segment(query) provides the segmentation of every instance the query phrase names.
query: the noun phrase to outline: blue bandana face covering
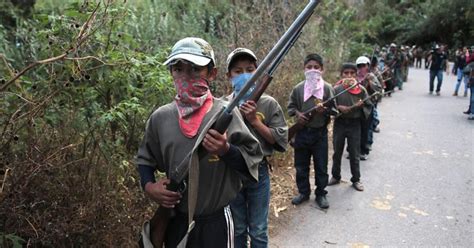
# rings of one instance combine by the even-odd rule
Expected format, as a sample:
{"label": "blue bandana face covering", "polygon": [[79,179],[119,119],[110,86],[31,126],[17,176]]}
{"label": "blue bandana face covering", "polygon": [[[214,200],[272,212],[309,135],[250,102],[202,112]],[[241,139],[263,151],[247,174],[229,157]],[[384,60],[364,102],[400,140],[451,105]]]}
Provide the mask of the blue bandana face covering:
{"label": "blue bandana face covering", "polygon": [[[253,74],[251,73],[244,73],[232,78],[231,81],[234,91],[234,96],[238,95],[241,90],[244,86],[247,81],[251,78]],[[243,98],[239,101],[239,105],[243,104],[251,95],[255,88],[255,85],[253,85],[246,93]]]}

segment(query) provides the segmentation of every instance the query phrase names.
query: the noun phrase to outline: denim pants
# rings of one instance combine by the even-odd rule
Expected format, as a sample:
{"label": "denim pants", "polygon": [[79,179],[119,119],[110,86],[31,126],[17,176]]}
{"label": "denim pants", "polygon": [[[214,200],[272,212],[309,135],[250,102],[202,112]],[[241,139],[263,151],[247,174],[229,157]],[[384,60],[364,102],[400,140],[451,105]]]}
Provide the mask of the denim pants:
{"label": "denim pants", "polygon": [[328,159],[328,134],[327,125],[320,128],[311,128],[305,127],[296,134],[294,146],[294,162],[296,170],[296,182],[299,193],[303,195],[310,195],[311,191],[309,176],[310,174],[310,170],[311,156],[313,159],[314,168],[315,174],[315,183],[316,187],[315,192],[316,195],[325,195],[328,193],[325,189],[328,183],[328,171],[327,167]]}
{"label": "denim pants", "polygon": [[361,118],[361,129],[360,150],[360,154],[364,154],[368,155],[370,151],[369,150],[368,145],[373,143],[373,138],[372,140],[373,134],[373,130],[371,126],[373,119],[373,110],[374,108],[372,107],[370,114],[368,118]]}
{"label": "denim pants", "polygon": [[367,145],[370,145],[370,147],[373,143],[373,136],[374,130],[378,125],[380,122],[379,118],[378,117],[378,113],[376,105],[374,105],[371,114],[369,118],[369,127],[368,132]]}
{"label": "denim pants", "polygon": [[394,70],[394,74],[396,85],[400,90],[403,89],[403,80],[402,69],[400,68],[395,68]]}
{"label": "denim pants", "polygon": [[453,91],[457,94],[460,86],[461,84],[461,82],[464,78],[464,93],[466,94],[468,89],[467,84],[468,84],[469,76],[464,74],[462,69],[458,68],[457,71],[457,82],[455,87],[455,91]]}
{"label": "denim pants", "polygon": [[332,176],[336,179],[341,180],[341,161],[344,149],[345,144],[345,140],[347,137],[347,143],[348,147],[351,173],[352,175],[351,182],[356,182],[360,181],[360,149],[361,127],[361,121],[358,119],[343,119],[339,118],[335,120],[334,126],[333,137],[333,142],[334,150],[333,159]]}
{"label": "denim pants", "polygon": [[434,88],[434,80],[436,76],[438,81],[437,84],[436,92],[440,92],[443,78],[443,70],[430,70],[430,79],[429,83],[430,83],[429,87],[429,91],[432,92],[433,92]]}
{"label": "denim pants", "polygon": [[268,247],[268,217],[270,197],[270,189],[269,166],[265,159],[259,164],[258,177],[258,182],[252,183],[245,185],[234,200],[230,202],[234,224],[234,228],[235,248],[247,248],[247,239],[250,235],[250,243],[252,248]]}
{"label": "denim pants", "polygon": [[470,78],[471,82],[469,89],[470,87],[470,110],[471,116],[474,116],[474,78],[472,78],[471,80]]}

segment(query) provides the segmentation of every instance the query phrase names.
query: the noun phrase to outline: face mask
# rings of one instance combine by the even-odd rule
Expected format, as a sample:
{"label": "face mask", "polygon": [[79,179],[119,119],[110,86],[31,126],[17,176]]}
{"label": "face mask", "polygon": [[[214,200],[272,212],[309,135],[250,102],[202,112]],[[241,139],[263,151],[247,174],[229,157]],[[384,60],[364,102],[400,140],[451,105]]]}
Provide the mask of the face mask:
{"label": "face mask", "polygon": [[177,93],[175,99],[178,105],[180,117],[187,117],[201,107],[208,96],[209,90],[208,82],[206,79],[202,78],[193,79],[188,77],[175,78],[174,83]]}
{"label": "face mask", "polygon": [[313,96],[318,99],[323,99],[324,93],[324,82],[322,79],[320,70],[312,69],[306,70],[305,68],[305,74],[304,93],[303,98],[304,102],[305,102]]}
{"label": "face mask", "polygon": [[321,72],[320,70],[312,69],[306,70],[305,68],[305,77],[306,81],[312,82],[314,83],[318,83],[321,79]]}
{"label": "face mask", "polygon": [[[238,95],[243,87],[244,87],[245,83],[251,78],[253,74],[251,73],[243,73],[236,76],[231,79],[231,81],[234,91],[234,96]],[[243,98],[239,101],[239,105],[243,104],[252,94],[255,88],[255,85],[253,85],[245,94]]]}

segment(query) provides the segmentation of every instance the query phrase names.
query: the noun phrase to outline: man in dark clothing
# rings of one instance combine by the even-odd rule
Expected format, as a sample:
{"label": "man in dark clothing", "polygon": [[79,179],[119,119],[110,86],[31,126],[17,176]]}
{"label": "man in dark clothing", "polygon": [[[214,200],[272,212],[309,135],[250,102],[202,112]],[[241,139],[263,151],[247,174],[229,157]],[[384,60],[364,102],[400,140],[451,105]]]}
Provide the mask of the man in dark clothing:
{"label": "man in dark clothing", "polygon": [[431,55],[430,59],[431,63],[430,69],[429,88],[429,93],[433,95],[434,85],[434,80],[436,76],[438,81],[437,85],[436,90],[436,95],[440,96],[440,92],[443,78],[443,71],[447,69],[447,57],[445,53],[440,49],[439,45],[435,45],[434,50]]}
{"label": "man in dark clothing", "polygon": [[309,54],[304,61],[304,68],[306,80],[301,82],[294,87],[290,96],[288,107],[288,112],[289,116],[295,116],[298,122],[304,125],[303,129],[296,133],[293,145],[294,149],[294,161],[296,169],[296,181],[299,193],[292,201],[293,205],[298,205],[308,200],[311,192],[309,178],[309,172],[311,157],[313,157],[315,174],[316,194],[316,202],[320,208],[328,208],[329,204],[326,198],[327,191],[325,189],[328,183],[327,162],[328,164],[328,133],[327,126],[329,122],[329,112],[333,104],[328,104],[319,108],[317,113],[310,118],[304,115],[304,113],[334,96],[333,87],[322,79],[323,67],[323,60],[318,54]]}
{"label": "man in dark clothing", "polygon": [[414,53],[415,59],[415,67],[417,68],[421,68],[422,64],[423,50],[419,45],[415,50],[415,55]]}
{"label": "man in dark clothing", "polygon": [[367,118],[372,104],[370,100],[363,102],[368,96],[366,89],[361,85],[353,85],[357,83],[356,78],[357,68],[355,64],[347,63],[342,66],[341,73],[342,78],[334,88],[335,95],[347,89],[347,91],[336,98],[337,109],[343,114],[334,120],[333,143],[334,151],[333,158],[332,177],[328,184],[329,185],[339,184],[341,180],[341,160],[344,148],[346,137],[347,139],[351,172],[352,176],[351,181],[354,188],[359,191],[363,191],[364,187],[360,181],[360,169],[359,165],[360,153],[361,129],[361,118]]}

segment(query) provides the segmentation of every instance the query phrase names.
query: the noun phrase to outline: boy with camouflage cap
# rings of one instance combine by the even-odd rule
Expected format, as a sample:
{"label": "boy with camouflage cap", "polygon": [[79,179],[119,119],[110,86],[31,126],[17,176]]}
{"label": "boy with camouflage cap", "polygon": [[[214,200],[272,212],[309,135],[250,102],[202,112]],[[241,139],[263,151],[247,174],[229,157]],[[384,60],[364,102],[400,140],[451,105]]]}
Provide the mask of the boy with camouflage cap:
{"label": "boy with camouflage cap", "polygon": [[[141,183],[146,195],[157,202],[163,207],[176,209],[176,216],[169,221],[165,236],[165,247],[177,247],[188,231],[188,190],[181,194],[167,190],[166,186],[171,182],[168,178],[162,178],[155,182],[154,171],[164,172],[168,176],[194,146],[199,135],[208,121],[226,105],[225,101],[213,97],[209,89],[209,83],[216,78],[217,73],[216,64],[212,47],[202,39],[190,37],[178,41],[173,47],[170,55],[164,64],[168,66],[177,92],[174,101],[155,110],[147,122],[144,138],[139,148],[136,161],[140,175]],[[232,218],[228,204],[234,198],[241,188],[243,178],[252,181],[257,181],[257,167],[262,158],[262,153],[257,140],[250,132],[246,126],[238,110],[234,110],[234,117],[226,133],[222,134],[212,129],[208,130],[201,144],[208,153],[199,160],[199,178],[197,200],[193,217],[195,224],[193,229],[189,233],[186,247],[230,247],[233,242],[233,225]]]}

